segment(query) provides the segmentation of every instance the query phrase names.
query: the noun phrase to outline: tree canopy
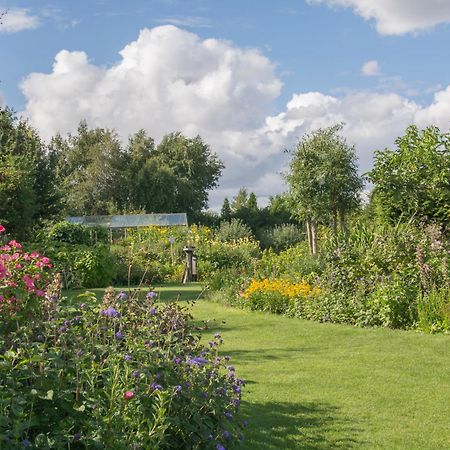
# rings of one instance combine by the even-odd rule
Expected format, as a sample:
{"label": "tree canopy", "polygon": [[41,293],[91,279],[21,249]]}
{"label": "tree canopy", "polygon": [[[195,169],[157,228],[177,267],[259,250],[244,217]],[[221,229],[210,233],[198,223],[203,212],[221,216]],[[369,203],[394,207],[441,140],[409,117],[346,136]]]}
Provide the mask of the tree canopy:
{"label": "tree canopy", "polygon": [[406,131],[405,135],[396,140],[396,150],[390,150],[376,151],[374,169],[369,173],[369,178],[375,185],[373,196],[379,206],[390,220],[412,219],[428,222],[441,222],[448,225],[450,221],[450,133],[441,133],[437,127],[432,126],[420,131],[416,126],[410,126]]}

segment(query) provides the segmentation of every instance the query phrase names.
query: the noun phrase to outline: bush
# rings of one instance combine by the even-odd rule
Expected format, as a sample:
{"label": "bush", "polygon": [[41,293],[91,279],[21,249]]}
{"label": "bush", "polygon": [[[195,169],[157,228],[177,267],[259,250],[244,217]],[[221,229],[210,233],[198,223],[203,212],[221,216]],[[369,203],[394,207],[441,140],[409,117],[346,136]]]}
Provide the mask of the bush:
{"label": "bush", "polygon": [[98,243],[108,243],[108,231],[106,228],[98,226],[92,227],[88,227],[80,224],[76,224],[64,221],[52,225],[48,230],[45,230],[44,240],[48,240],[67,243],[77,245],[94,245]]}
{"label": "bush", "polygon": [[297,226],[293,224],[282,224],[270,229],[266,229],[263,233],[261,239],[261,244],[263,248],[270,248],[277,252],[287,249],[294,246],[305,239],[304,232]]}
{"label": "bush", "polygon": [[110,253],[109,246],[102,244],[98,244],[94,246],[78,245],[59,243],[46,246],[46,252],[52,259],[62,275],[65,288],[69,289],[84,288],[105,287],[111,284],[116,277],[117,269],[117,259]]}
{"label": "bush", "polygon": [[215,235],[217,240],[223,242],[232,242],[241,240],[246,239],[252,239],[253,235],[252,231],[249,226],[245,224],[242,220],[234,218],[229,221],[222,221]]}
{"label": "bush", "polygon": [[421,293],[418,297],[418,325],[421,330],[428,332],[450,332],[450,290],[447,286],[443,288],[434,288],[428,293]]}
{"label": "bush", "polygon": [[138,290],[129,295],[122,291],[117,295],[113,289],[107,289],[100,305],[93,294],[86,293],[80,296],[83,303],[65,307],[57,303],[61,286],[57,279],[48,287],[43,301],[33,303],[28,322],[6,334],[0,334],[2,361],[0,365],[0,441],[4,449],[31,448],[72,448],[157,449],[235,447],[241,438],[241,426],[236,417],[239,407],[243,382],[235,376],[234,368],[228,365],[227,357],[220,357],[217,351],[223,339],[217,333],[205,348],[190,321],[189,310],[175,303],[156,304],[154,291],[141,295]]}

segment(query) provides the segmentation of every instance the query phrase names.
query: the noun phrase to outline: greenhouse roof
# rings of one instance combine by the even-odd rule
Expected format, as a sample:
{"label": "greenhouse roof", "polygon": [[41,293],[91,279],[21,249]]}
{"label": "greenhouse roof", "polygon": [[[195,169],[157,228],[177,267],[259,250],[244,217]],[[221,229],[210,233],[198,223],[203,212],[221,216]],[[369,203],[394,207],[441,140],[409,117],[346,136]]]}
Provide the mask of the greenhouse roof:
{"label": "greenhouse roof", "polygon": [[119,215],[104,215],[90,216],[68,217],[65,219],[71,223],[82,224],[88,226],[102,226],[108,228],[132,228],[152,226],[186,226],[188,225],[186,213],[171,213],[169,214],[141,214]]}

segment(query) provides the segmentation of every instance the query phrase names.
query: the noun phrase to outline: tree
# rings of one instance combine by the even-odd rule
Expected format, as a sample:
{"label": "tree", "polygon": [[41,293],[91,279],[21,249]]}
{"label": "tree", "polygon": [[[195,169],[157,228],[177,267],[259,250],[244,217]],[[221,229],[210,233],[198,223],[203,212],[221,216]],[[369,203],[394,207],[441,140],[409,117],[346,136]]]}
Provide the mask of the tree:
{"label": "tree", "polygon": [[36,131],[23,120],[18,120],[13,111],[8,108],[0,108],[0,187],[2,198],[0,205],[0,216],[3,220],[8,221],[8,230],[20,237],[26,237],[32,225],[40,220],[50,218],[59,212],[59,208],[56,184],[54,178],[55,159],[52,151],[48,150],[40,139]]}
{"label": "tree", "polygon": [[311,253],[315,254],[317,250],[317,222],[331,223],[333,229],[336,234],[338,227],[338,218],[341,229],[345,229],[345,220],[347,214],[359,205],[359,196],[363,186],[363,182],[357,171],[357,160],[354,147],[348,145],[345,139],[338,134],[344,126],[340,124],[324,129],[319,129],[303,137],[295,148],[286,179],[289,185],[291,202],[294,214],[300,219],[304,219]]}
{"label": "tree", "polygon": [[228,221],[231,219],[232,213],[230,204],[228,198],[225,198],[221,209],[221,219],[227,221]]}
{"label": "tree", "polygon": [[231,205],[232,212],[235,214],[241,210],[245,208],[246,208],[248,200],[248,193],[246,187],[241,187],[243,188],[240,188],[237,194],[233,199]]}
{"label": "tree", "polygon": [[249,196],[246,204],[246,208],[252,211],[257,211],[258,209],[257,200],[256,196],[254,192],[251,192]]}
{"label": "tree", "polygon": [[[152,153],[151,158],[155,160],[155,165],[165,168],[166,174],[171,174],[170,179],[175,181],[172,193],[173,197],[170,208],[166,207],[161,211],[154,212],[198,212],[208,207],[208,191],[218,186],[218,181],[224,166],[221,160],[199,136],[190,139],[177,132],[166,135]],[[162,186],[163,191],[171,188]]]}
{"label": "tree", "polygon": [[395,141],[397,148],[393,150],[376,151],[374,168],[369,174],[369,178],[375,185],[373,193],[373,201],[382,209],[389,220],[395,221],[412,218],[417,221],[438,222],[448,225],[450,221],[450,133],[441,133],[438,127],[431,126],[421,131],[415,126],[409,126],[404,136],[400,137]]}
{"label": "tree", "polygon": [[[126,201],[127,194],[126,165],[126,159],[115,131],[99,128],[89,129],[86,122],[82,121],[79,126],[76,135],[69,135],[65,141],[59,138],[59,156],[57,166],[57,170],[62,182],[62,191],[64,195],[66,210],[69,214],[94,215],[99,214],[109,214],[121,210]],[[53,141],[54,146],[57,141]]]}

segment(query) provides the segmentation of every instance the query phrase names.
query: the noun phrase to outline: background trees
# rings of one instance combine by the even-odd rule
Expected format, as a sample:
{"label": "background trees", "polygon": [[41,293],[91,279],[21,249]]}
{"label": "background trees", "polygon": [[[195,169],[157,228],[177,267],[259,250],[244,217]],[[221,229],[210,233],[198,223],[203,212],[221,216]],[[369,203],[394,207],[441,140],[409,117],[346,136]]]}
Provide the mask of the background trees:
{"label": "background trees", "polygon": [[344,230],[346,215],[358,206],[363,182],[357,171],[357,159],[354,147],[349,145],[339,133],[344,125],[340,124],[332,127],[317,130],[304,136],[299,142],[293,153],[289,171],[286,175],[286,179],[289,185],[292,211],[299,219],[305,220],[309,245],[311,253],[316,253],[317,247],[317,222],[330,223],[335,233],[338,228],[338,218],[340,228]]}

